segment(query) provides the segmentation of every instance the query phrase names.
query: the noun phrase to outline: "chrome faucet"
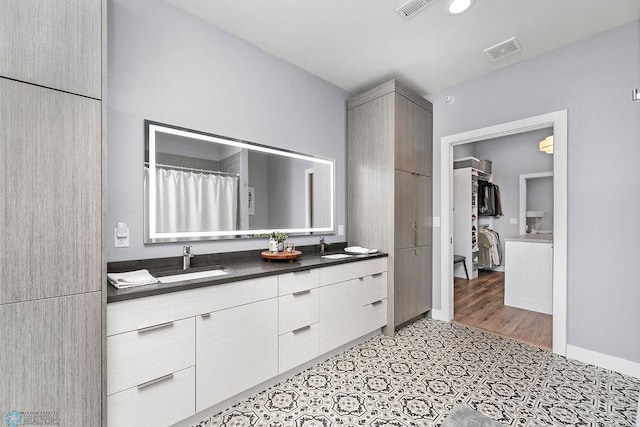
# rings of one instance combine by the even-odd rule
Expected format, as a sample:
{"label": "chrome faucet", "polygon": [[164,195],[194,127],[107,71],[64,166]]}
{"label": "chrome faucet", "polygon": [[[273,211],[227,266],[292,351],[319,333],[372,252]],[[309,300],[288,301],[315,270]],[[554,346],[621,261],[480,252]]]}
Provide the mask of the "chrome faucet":
{"label": "chrome faucet", "polygon": [[191,253],[191,246],[183,246],[183,270],[188,270],[191,266],[191,260],[195,255]]}
{"label": "chrome faucet", "polygon": [[320,237],[320,243],[319,241],[320,251],[320,255],[324,255],[325,253],[325,245],[328,246],[330,246],[330,244],[325,242],[325,241],[324,237]]}

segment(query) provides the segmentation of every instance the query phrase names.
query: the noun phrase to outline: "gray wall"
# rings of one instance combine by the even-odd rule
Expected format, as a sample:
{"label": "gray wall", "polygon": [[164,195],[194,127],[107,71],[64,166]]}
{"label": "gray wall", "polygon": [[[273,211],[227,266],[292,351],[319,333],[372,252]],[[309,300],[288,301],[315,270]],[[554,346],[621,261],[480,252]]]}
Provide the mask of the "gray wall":
{"label": "gray wall", "polygon": [[[640,229],[637,218],[640,207],[640,169],[638,165],[640,157],[640,102],[631,102],[631,90],[640,86],[640,20],[465,83],[451,87],[427,98],[434,104],[434,210],[440,212],[440,140],[444,136],[564,109],[568,111],[568,344],[640,363],[640,335],[637,330],[640,320],[640,289],[630,267],[636,264],[639,255]],[[434,308],[440,309],[440,271],[436,268],[434,272]],[[434,229],[434,248],[440,246],[440,229]],[[446,95],[454,95],[455,102],[447,105],[444,100]],[[440,254],[435,250],[434,265],[440,266]]]}
{"label": "gray wall", "polygon": [[[487,224],[501,236],[502,253],[504,254],[504,237],[518,236],[519,232],[518,224],[510,224],[510,218],[519,218],[519,179],[521,174],[553,171],[553,157],[538,150],[538,142],[551,134],[551,129],[543,129],[534,131],[462,145],[454,147],[454,158],[470,156],[483,160],[492,160],[492,182],[498,185],[500,189],[503,217],[479,217],[479,225]],[[494,268],[504,272],[504,261],[501,266]]]}
{"label": "gray wall", "polygon": [[[182,243],[143,245],[143,179],[144,143],[143,120],[147,119],[335,159],[337,187],[337,224],[345,224],[345,101],[350,94],[159,0],[108,0],[109,45],[108,50],[108,113],[107,228],[109,232],[107,250],[107,261],[138,259],[181,255]],[[194,242],[194,254],[265,248],[265,240]],[[118,221],[125,221],[130,229],[130,248],[113,248],[113,230]],[[317,243],[317,237],[298,237],[296,244]],[[328,240],[339,241],[345,238],[336,236]]]}

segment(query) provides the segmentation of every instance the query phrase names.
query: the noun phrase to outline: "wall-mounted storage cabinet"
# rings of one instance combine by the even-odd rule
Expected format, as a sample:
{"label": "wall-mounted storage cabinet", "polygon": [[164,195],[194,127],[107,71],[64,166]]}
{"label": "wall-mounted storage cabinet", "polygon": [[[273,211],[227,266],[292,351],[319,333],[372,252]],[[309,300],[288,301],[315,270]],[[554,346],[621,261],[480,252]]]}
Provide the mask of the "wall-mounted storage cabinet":
{"label": "wall-mounted storage cabinet", "polygon": [[393,80],[351,99],[347,104],[347,205],[348,242],[389,252],[388,325],[392,328],[430,310],[432,294],[432,159],[433,121],[431,104],[398,81]]}
{"label": "wall-mounted storage cabinet", "polygon": [[0,317],[0,362],[2,366],[0,404],[4,411],[45,412],[58,425],[103,425],[103,320],[104,304],[103,202],[102,79],[105,53],[101,47],[106,29],[106,0],[63,0],[51,2],[22,0],[0,2],[0,163]]}

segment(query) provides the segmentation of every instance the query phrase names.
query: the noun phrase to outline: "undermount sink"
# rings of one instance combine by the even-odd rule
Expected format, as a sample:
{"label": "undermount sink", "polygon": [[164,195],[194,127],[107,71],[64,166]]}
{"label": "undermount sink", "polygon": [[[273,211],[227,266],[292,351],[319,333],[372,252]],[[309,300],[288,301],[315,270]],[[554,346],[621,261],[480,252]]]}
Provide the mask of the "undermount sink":
{"label": "undermount sink", "polygon": [[321,256],[322,258],[331,259],[338,259],[349,258],[353,256],[354,255],[344,254],[332,254],[328,255],[325,255]]}
{"label": "undermount sink", "polygon": [[221,269],[213,269],[215,270],[210,270],[198,272],[178,274],[169,276],[159,277],[158,276],[158,280],[162,283],[174,283],[174,282],[190,280],[206,278],[220,276],[229,274],[230,273]]}

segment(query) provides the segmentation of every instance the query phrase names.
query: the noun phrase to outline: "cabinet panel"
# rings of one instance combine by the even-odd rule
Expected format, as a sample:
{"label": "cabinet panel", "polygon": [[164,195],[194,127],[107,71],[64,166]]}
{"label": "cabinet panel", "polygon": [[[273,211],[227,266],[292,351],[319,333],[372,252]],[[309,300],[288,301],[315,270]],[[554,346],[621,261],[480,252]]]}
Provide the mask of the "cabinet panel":
{"label": "cabinet panel", "polygon": [[504,304],[510,306],[552,315],[553,251],[553,247],[551,243],[505,241],[505,285]]}
{"label": "cabinet panel", "polygon": [[324,353],[332,350],[361,336],[361,287],[360,280],[356,279],[326,286],[320,288],[320,322],[321,326],[320,335],[320,352]]}
{"label": "cabinet panel", "polygon": [[305,270],[278,275],[279,285],[278,283],[279,295],[284,295],[319,287],[319,268]]}
{"label": "cabinet panel", "polygon": [[[142,388],[135,387],[107,396],[107,421],[109,427],[134,426],[168,426],[195,414],[195,366],[174,373],[155,383]],[[69,425],[81,425],[73,423]]]}
{"label": "cabinet panel", "polygon": [[180,321],[158,325],[147,330],[135,331],[108,337],[107,342],[107,394],[111,394],[186,368],[195,364],[195,318],[189,318]]}
{"label": "cabinet panel", "polygon": [[319,323],[313,323],[303,330],[289,332],[279,337],[279,373],[282,373],[313,359],[319,356],[319,333],[320,327]]}
{"label": "cabinet panel", "polygon": [[282,334],[307,325],[315,323],[319,321],[319,289],[310,289],[312,290],[300,291],[300,294],[294,294],[278,297],[279,309],[279,333]]}
{"label": "cabinet panel", "polygon": [[426,246],[432,244],[432,179],[429,177],[421,175],[414,175],[415,189],[415,219],[417,226],[417,246]]}
{"label": "cabinet panel", "polygon": [[417,234],[416,209],[415,205],[416,201],[415,175],[405,171],[395,170],[395,191],[394,195],[395,203],[395,231],[394,235],[395,241],[395,248],[399,249],[413,247],[417,245]]}
{"label": "cabinet panel", "polygon": [[0,378],[0,408],[17,409],[36,412],[58,412],[61,426],[78,425],[86,426],[95,425],[101,418],[101,332],[101,292],[94,292],[85,294],[19,303],[0,305],[0,334],[3,344],[0,348],[0,359],[2,367]]}
{"label": "cabinet panel", "polygon": [[364,306],[362,310],[362,328],[363,326],[362,335],[367,334],[386,325],[387,321],[387,300],[386,298]]}
{"label": "cabinet panel", "polygon": [[200,411],[235,395],[273,377],[278,374],[278,299],[275,298],[212,313],[207,317],[197,316],[196,321],[196,410]]}
{"label": "cabinet panel", "polygon": [[395,326],[401,324],[431,309],[432,296],[431,285],[432,280],[431,273],[432,258],[430,245],[421,247],[397,250],[395,251],[395,262],[396,274],[394,298],[395,298]]}
{"label": "cabinet panel", "polygon": [[107,332],[108,336],[149,326],[215,311],[270,298],[277,297],[277,275],[223,284],[174,293],[159,295],[107,304]]}
{"label": "cabinet panel", "polygon": [[102,2],[98,0],[67,0],[49,1],[27,0],[0,1],[0,75],[11,78],[99,99],[101,98],[101,52],[102,35],[101,24]]}
{"label": "cabinet panel", "polygon": [[428,176],[432,176],[432,144],[433,132],[432,115],[430,111],[408,99],[404,96],[396,93],[395,98],[395,168]]}
{"label": "cabinet panel", "polygon": [[361,285],[362,292],[361,293],[361,304],[366,305],[387,298],[387,273],[385,272],[369,276],[363,278]]}
{"label": "cabinet panel", "polygon": [[0,228],[2,232],[0,236],[0,304],[96,291],[102,288],[101,265],[101,105],[98,101],[0,78],[0,182]]}
{"label": "cabinet panel", "polygon": [[338,265],[329,267],[324,267],[320,269],[320,280],[322,286],[361,277],[375,274],[387,271],[387,257],[381,257],[370,260]]}

